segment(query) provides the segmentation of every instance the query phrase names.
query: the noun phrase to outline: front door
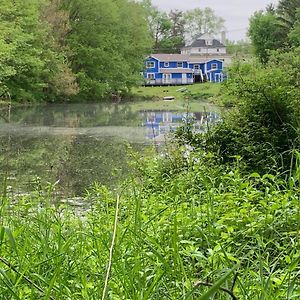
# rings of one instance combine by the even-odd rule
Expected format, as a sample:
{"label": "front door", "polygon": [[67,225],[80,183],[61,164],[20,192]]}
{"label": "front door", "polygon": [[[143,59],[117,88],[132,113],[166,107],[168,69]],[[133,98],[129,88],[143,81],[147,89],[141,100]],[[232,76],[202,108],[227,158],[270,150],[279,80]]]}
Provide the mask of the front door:
{"label": "front door", "polygon": [[187,74],[182,74],[182,84],[187,84]]}
{"label": "front door", "polygon": [[171,82],[171,78],[172,78],[171,74],[163,74],[163,83],[166,84],[170,84]]}
{"label": "front door", "polygon": [[221,75],[219,74],[215,74],[215,82],[220,82],[221,80]]}

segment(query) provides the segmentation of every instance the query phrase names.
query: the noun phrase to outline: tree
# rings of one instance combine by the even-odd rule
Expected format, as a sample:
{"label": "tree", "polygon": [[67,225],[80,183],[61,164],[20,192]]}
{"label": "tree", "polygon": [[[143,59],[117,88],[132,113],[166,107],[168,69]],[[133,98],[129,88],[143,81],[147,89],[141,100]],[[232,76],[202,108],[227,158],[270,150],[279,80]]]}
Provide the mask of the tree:
{"label": "tree", "polygon": [[174,52],[179,52],[180,48],[184,47],[185,41],[185,27],[186,23],[183,12],[178,10],[171,10],[168,16],[170,20],[171,24],[171,34],[169,38],[173,44],[171,50],[174,54]]}
{"label": "tree", "polygon": [[296,17],[296,21],[291,31],[289,32],[288,37],[289,41],[292,46],[296,46],[296,47],[300,46],[300,8],[298,8],[297,11]]}
{"label": "tree", "polygon": [[277,51],[273,52],[265,66],[259,63],[254,64],[240,63],[233,65],[229,71],[231,75],[225,84],[227,90],[231,96],[238,99],[235,109],[231,110],[224,118],[222,123],[210,132],[207,142],[208,148],[221,155],[224,162],[234,162],[237,156],[242,157],[249,171],[262,173],[291,171],[294,166],[293,149],[300,149],[299,130],[300,109],[299,111],[300,98],[299,63],[300,48],[284,53]]}
{"label": "tree", "polygon": [[250,25],[248,33],[253,45],[255,53],[258,57],[261,62],[266,63],[268,60],[271,50],[275,50],[283,46],[284,42],[282,31],[278,27],[277,18],[275,14],[268,12],[259,11],[254,14],[250,19]]}
{"label": "tree", "polygon": [[23,1],[19,0],[0,0],[1,11],[0,18],[0,29],[2,27],[0,39],[0,47],[2,71],[0,71],[0,95],[10,95],[13,100],[22,101],[55,101],[58,97],[62,97],[75,93],[76,89],[71,89],[75,79],[67,64],[61,49],[56,48],[56,37],[51,30],[50,24],[42,13],[48,7],[49,3],[47,0],[42,1],[34,0]]}
{"label": "tree", "polygon": [[[154,52],[162,52],[167,49],[162,49],[167,45],[161,46],[166,43],[168,39],[171,34],[172,24],[166,13],[160,11],[156,6],[152,5],[151,0],[145,0],[141,3],[147,16],[147,22],[153,45],[152,46]],[[169,45],[166,47],[169,48]]]}
{"label": "tree", "polygon": [[215,34],[219,32],[224,29],[224,19],[215,15],[214,11],[210,8],[207,7],[203,9],[197,8],[193,10],[190,10],[185,13],[185,33],[187,39],[193,39],[197,38],[201,34],[206,33]]}
{"label": "tree", "polygon": [[233,41],[227,40],[226,43],[227,50],[228,54],[232,55],[236,57],[243,57],[251,55],[253,53],[253,49],[251,43],[248,41],[243,40],[237,41]]}
{"label": "tree", "polygon": [[63,8],[68,11],[70,17],[71,31],[67,39],[67,44],[71,50],[68,57],[71,63],[72,70],[76,74],[80,90],[77,98],[93,100],[100,99],[109,94],[114,93],[126,92],[130,88],[138,83],[140,79],[140,72],[143,68],[143,60],[150,47],[149,36],[144,13],[140,5],[134,2],[125,0],[63,0]]}
{"label": "tree", "polygon": [[248,33],[252,41],[255,51],[261,62],[266,63],[268,60],[271,50],[282,49],[286,51],[290,50],[291,46],[295,46],[299,45],[300,41],[299,35],[300,31],[300,12],[299,14],[300,6],[300,0],[280,0],[276,9],[273,5],[267,6],[266,11],[257,12],[250,18],[250,28]]}
{"label": "tree", "polygon": [[300,0],[280,0],[278,4],[278,10],[277,8],[279,24],[285,29],[287,33],[292,29],[294,25],[298,18],[297,11],[300,7]]}

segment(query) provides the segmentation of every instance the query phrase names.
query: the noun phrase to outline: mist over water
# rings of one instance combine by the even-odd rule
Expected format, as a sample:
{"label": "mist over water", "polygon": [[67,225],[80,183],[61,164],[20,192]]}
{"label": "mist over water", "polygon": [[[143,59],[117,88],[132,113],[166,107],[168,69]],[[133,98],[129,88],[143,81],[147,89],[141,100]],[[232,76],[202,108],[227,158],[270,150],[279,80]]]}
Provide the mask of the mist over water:
{"label": "mist over water", "polygon": [[[66,197],[83,196],[87,188],[95,182],[106,185],[113,189],[130,171],[129,164],[130,156],[129,145],[132,150],[140,152],[153,145],[153,140],[157,143],[164,143],[166,134],[175,130],[187,117],[186,113],[173,111],[135,111],[130,104],[122,105],[92,104],[56,104],[27,107],[16,107],[8,111],[4,108],[0,112],[0,167],[1,185],[7,187],[8,192],[14,195],[44,188],[49,184],[57,182],[56,191],[59,196]],[[197,113],[190,113],[189,116],[195,120],[195,129],[202,131],[208,122],[215,122],[220,117],[214,112],[200,112],[201,104]]]}

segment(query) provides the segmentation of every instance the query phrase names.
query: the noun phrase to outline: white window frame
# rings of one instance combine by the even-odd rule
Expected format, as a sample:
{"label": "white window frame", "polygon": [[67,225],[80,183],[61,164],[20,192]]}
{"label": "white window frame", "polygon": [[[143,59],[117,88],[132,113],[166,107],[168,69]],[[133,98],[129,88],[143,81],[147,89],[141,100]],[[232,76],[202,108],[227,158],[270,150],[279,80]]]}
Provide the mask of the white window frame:
{"label": "white window frame", "polygon": [[216,63],[212,63],[211,66],[212,71],[213,70],[217,70],[218,68],[218,64]]}
{"label": "white window frame", "polygon": [[153,61],[147,61],[146,63],[146,67],[147,69],[151,69],[155,68],[155,62]]}
{"label": "white window frame", "polygon": [[213,41],[211,40],[206,40],[206,46],[212,46],[213,45]]}
{"label": "white window frame", "polygon": [[164,67],[166,67],[166,68],[170,66],[170,63],[168,62],[164,62]]}
{"label": "white window frame", "polygon": [[155,80],[155,73],[147,73],[147,79],[151,80]]}
{"label": "white window frame", "polygon": [[[183,62],[177,62],[177,68],[183,68]],[[178,65],[181,64],[181,66]]]}
{"label": "white window frame", "polygon": [[195,64],[194,67],[195,70],[199,70],[200,69],[200,65],[199,64]]}

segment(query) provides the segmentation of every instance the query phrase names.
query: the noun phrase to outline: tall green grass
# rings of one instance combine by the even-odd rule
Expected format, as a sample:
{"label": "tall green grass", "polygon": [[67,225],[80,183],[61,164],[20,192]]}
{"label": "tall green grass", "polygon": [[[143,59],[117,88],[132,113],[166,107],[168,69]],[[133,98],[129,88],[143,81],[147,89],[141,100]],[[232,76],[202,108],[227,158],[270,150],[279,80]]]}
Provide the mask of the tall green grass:
{"label": "tall green grass", "polygon": [[268,174],[261,176],[257,174],[241,175],[238,164],[230,169],[215,164],[214,158],[207,154],[190,155],[187,159],[181,159],[180,153],[169,158],[159,158],[150,161],[137,158],[135,172],[124,185],[119,204],[118,211],[116,215],[116,197],[104,187],[96,185],[88,192],[86,200],[92,204],[90,210],[82,212],[68,206],[52,203],[51,188],[47,191],[13,199],[4,195],[1,200],[0,255],[0,299],[100,299],[105,295],[104,299],[138,300],[143,299],[258,299],[298,299],[300,295],[300,257],[299,234],[300,226],[299,171],[293,173],[287,182]]}

